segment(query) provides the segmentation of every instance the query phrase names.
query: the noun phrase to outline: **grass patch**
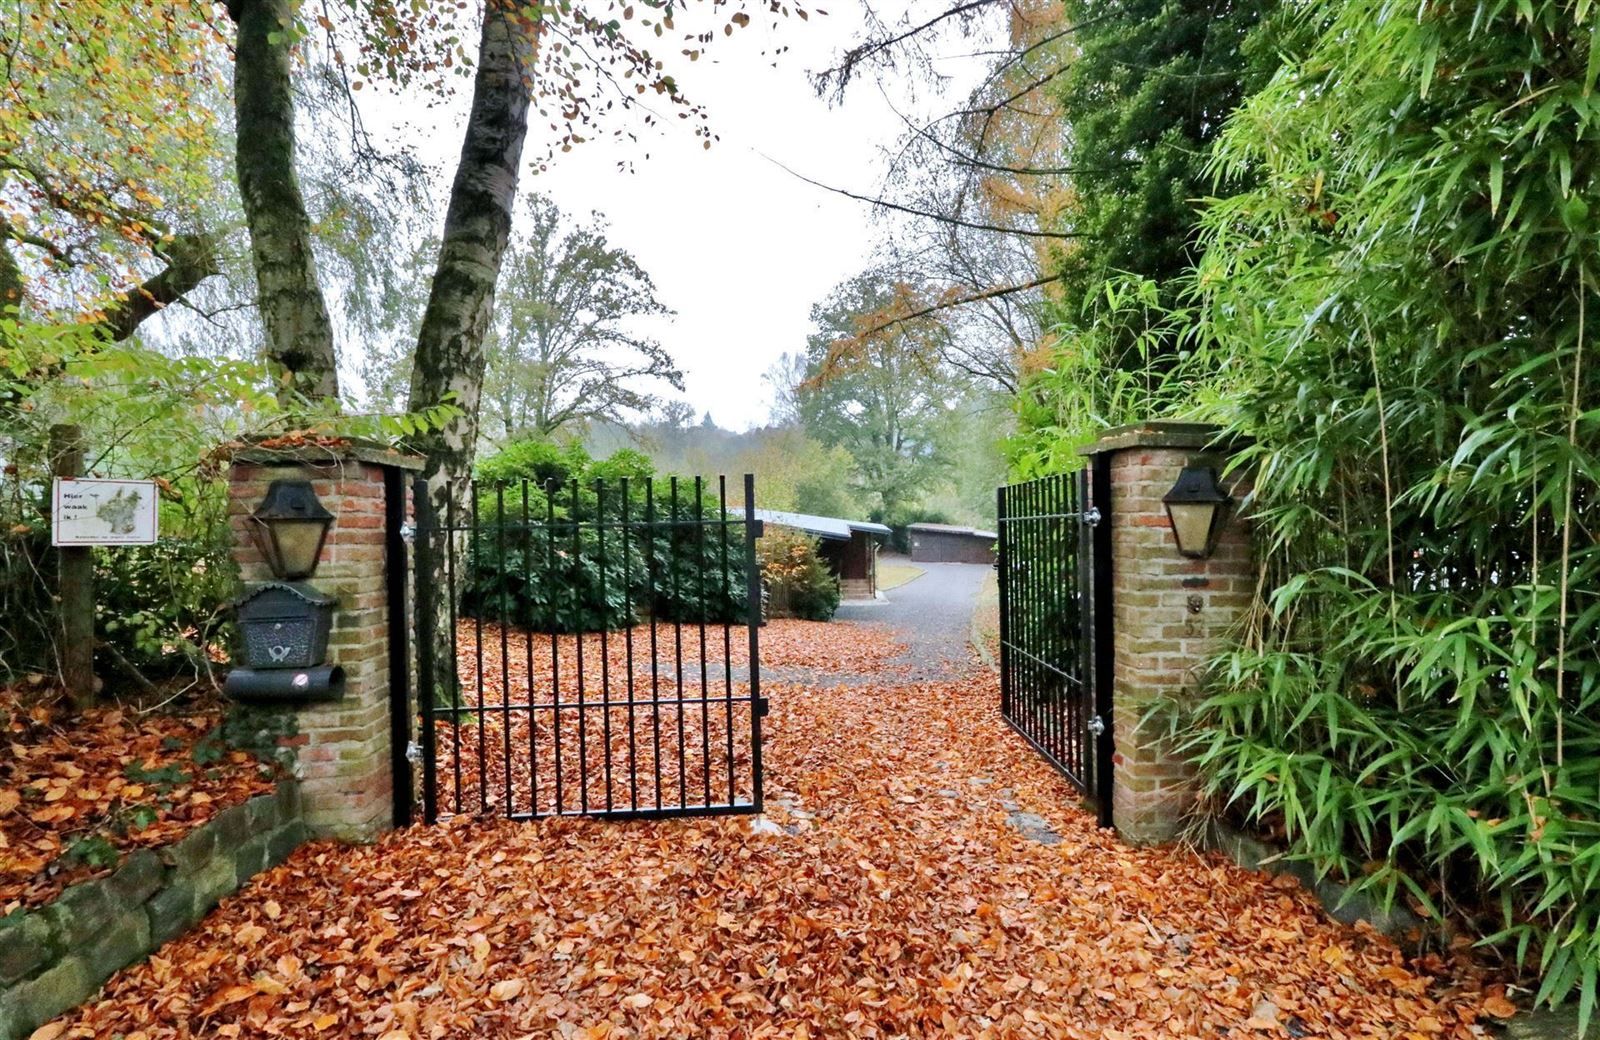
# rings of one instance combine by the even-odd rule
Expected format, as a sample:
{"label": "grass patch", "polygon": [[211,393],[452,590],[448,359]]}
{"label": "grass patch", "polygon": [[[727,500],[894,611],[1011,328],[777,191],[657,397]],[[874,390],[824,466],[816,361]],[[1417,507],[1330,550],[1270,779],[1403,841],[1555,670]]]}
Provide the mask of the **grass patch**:
{"label": "grass patch", "polygon": [[924,569],[903,560],[879,560],[877,567],[877,588],[881,591],[886,591],[905,585],[926,573]]}

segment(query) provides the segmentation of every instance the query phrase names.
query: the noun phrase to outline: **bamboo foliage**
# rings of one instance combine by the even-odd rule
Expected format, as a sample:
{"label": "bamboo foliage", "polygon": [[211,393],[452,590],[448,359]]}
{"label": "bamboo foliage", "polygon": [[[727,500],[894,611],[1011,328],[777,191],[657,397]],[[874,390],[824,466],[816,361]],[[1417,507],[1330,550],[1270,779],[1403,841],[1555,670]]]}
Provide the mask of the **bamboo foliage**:
{"label": "bamboo foliage", "polygon": [[1202,326],[1228,386],[1223,417],[1256,445],[1240,461],[1256,473],[1255,511],[1265,556],[1260,607],[1239,644],[1218,662],[1214,691],[1191,720],[1189,743],[1216,801],[1254,824],[1280,830],[1299,857],[1440,917],[1472,918],[1487,941],[1536,978],[1540,1002],[1576,996],[1586,1025],[1600,990],[1600,398],[1600,366],[1592,342],[1596,297],[1600,15],[1589,0],[1391,3],[1387,0],[1313,0],[1297,12],[1301,51],[1235,114],[1214,155],[1218,181],[1256,185],[1210,205],[1196,281]]}

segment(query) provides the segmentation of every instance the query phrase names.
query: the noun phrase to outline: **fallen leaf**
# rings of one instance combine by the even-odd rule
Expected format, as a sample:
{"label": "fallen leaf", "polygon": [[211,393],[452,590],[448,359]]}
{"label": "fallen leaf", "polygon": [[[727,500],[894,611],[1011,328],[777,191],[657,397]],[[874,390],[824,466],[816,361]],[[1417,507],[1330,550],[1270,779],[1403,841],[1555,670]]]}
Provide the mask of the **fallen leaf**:
{"label": "fallen leaf", "polygon": [[1493,994],[1486,998],[1481,1006],[1486,1013],[1495,1017],[1504,1019],[1513,1017],[1517,1012],[1518,1008],[1501,994]]}

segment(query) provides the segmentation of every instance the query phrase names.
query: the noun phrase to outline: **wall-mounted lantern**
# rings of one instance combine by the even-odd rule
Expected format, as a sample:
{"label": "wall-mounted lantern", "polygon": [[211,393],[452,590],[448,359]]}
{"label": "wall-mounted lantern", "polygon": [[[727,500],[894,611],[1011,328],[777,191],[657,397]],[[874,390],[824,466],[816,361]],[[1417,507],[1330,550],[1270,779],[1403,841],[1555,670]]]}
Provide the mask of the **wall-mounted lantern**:
{"label": "wall-mounted lantern", "polygon": [[334,518],[320,503],[310,482],[303,480],[273,480],[260,504],[251,516],[249,530],[252,538],[276,576],[281,580],[292,581],[309,577],[315,572],[323,545]]}
{"label": "wall-mounted lantern", "polygon": [[275,480],[249,519],[248,532],[278,580],[255,584],[234,604],[242,640],[241,666],[229,672],[225,690],[238,700],[287,702],[338,699],[343,694],[344,676],[342,669],[325,663],[336,599],[298,581],[314,574],[334,516],[321,505],[308,480]]}
{"label": "wall-mounted lantern", "polygon": [[1179,553],[1185,557],[1203,559],[1212,555],[1233,500],[1219,482],[1216,470],[1213,466],[1191,464],[1181,471],[1175,484],[1163,499]]}

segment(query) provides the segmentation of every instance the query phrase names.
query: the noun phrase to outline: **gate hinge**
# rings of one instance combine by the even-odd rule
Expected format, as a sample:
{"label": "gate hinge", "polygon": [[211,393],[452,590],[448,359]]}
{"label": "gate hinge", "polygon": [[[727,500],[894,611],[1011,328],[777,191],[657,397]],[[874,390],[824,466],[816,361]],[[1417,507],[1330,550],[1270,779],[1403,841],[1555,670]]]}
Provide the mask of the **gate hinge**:
{"label": "gate hinge", "polygon": [[1093,736],[1098,737],[1104,734],[1106,730],[1106,724],[1100,715],[1096,714],[1090,718],[1087,724],[1087,729]]}
{"label": "gate hinge", "polygon": [[399,528],[399,534],[401,539],[408,544],[414,541],[416,534],[416,527],[409,519],[402,522]]}
{"label": "gate hinge", "polygon": [[1080,519],[1083,524],[1090,526],[1096,526],[1102,521],[1102,514],[1098,507],[1092,506],[1082,512]]}
{"label": "gate hinge", "polygon": [[407,761],[414,765],[419,764],[422,759],[422,749],[416,741],[409,741],[406,747],[404,755]]}

